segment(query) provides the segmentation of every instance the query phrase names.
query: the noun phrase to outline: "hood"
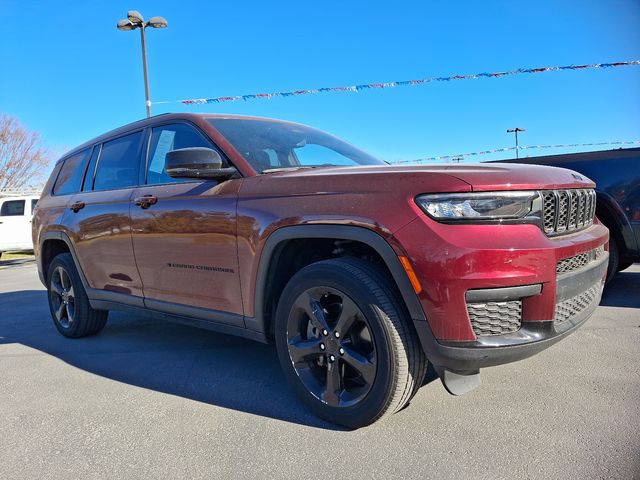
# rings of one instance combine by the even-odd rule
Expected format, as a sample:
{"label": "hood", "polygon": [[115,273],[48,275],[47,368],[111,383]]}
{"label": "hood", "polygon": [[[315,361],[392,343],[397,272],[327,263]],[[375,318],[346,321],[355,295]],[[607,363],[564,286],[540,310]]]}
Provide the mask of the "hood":
{"label": "hood", "polygon": [[386,187],[396,189],[400,186],[407,190],[416,188],[424,193],[435,192],[483,191],[500,190],[523,190],[577,188],[592,188],[596,186],[589,178],[567,169],[546,166],[519,164],[475,164],[471,165],[452,165],[414,166],[386,165],[347,167],[334,167],[286,171],[267,174],[260,177],[279,178],[291,180],[300,179],[303,183],[327,180],[327,186],[336,187],[344,182],[356,189],[360,183],[371,186],[383,183]]}
{"label": "hood", "polygon": [[575,188],[595,188],[595,183],[588,178],[574,171],[562,168],[546,166],[521,164],[508,164],[502,165],[474,164],[474,165],[434,167],[466,182],[471,185],[474,191],[509,190],[552,189]]}
{"label": "hood", "polygon": [[376,165],[374,166],[340,167],[324,167],[320,168],[279,171],[245,178],[240,192],[248,195],[266,195],[270,196],[291,195],[310,195],[344,193],[373,194],[392,193],[396,194],[401,193],[403,196],[429,192],[459,192],[472,191],[469,183],[445,172],[418,166],[404,166]]}
{"label": "hood", "polygon": [[425,215],[414,201],[416,195],[427,193],[454,193],[496,190],[523,190],[592,187],[594,183],[574,178],[571,171],[557,168],[508,164],[500,165],[479,165],[406,166],[386,165],[351,167],[332,167],[281,171],[244,178],[239,190],[238,217],[259,218],[266,223],[271,222],[276,225],[307,223],[340,223],[370,228],[384,235],[389,235],[406,225],[418,215]]}

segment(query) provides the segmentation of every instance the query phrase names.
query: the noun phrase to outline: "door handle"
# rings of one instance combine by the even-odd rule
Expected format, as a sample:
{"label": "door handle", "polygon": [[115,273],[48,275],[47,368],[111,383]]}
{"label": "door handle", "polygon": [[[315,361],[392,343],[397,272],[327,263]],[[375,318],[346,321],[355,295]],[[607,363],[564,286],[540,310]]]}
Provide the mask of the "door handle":
{"label": "door handle", "polygon": [[74,213],[78,213],[77,212],[85,207],[85,203],[81,201],[77,201],[70,206],[70,208]]}
{"label": "door handle", "polygon": [[135,198],[134,201],[135,205],[139,206],[144,209],[148,208],[152,205],[156,204],[158,200],[156,196],[152,195],[143,195],[145,196]]}

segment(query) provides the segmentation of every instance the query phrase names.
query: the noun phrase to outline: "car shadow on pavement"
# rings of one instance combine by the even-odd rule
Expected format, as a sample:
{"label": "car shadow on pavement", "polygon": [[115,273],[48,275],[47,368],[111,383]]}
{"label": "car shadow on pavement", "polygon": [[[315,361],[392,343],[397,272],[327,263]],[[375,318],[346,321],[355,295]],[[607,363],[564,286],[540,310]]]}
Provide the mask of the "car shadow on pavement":
{"label": "car shadow on pavement", "polygon": [[605,287],[600,305],[605,306],[635,308],[640,308],[640,269],[635,264],[631,271],[623,271],[617,274],[607,286]]}
{"label": "car shadow on pavement", "polygon": [[5,312],[0,318],[0,344],[16,343],[44,352],[80,369],[121,382],[226,408],[323,429],[344,430],[319,419],[308,411],[289,388],[281,372],[274,347],[235,337],[123,312],[111,312],[106,328],[98,336],[79,339],[68,339],[61,336],[54,327],[48,309],[45,291],[28,290],[0,294],[0,311]]}

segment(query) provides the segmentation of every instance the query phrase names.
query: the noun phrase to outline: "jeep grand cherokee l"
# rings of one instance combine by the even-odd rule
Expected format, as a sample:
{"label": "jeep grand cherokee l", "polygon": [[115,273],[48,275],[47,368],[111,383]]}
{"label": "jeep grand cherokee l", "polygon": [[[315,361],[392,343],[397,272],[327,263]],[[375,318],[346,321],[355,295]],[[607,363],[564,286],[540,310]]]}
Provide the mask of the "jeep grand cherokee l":
{"label": "jeep grand cherokee l", "polygon": [[479,385],[479,369],[522,359],[543,350],[576,329],[591,315],[599,302],[607,264],[608,230],[595,219],[594,183],[565,169],[520,165],[390,166],[331,135],[306,126],[277,120],[221,115],[165,114],[127,125],[83,144],[57,162],[35,211],[33,235],[39,273],[46,287],[54,324],[62,335],[72,338],[95,334],[103,328],[110,310],[143,310],[208,329],[275,344],[285,377],[309,408],[327,420],[353,428],[367,425],[404,407],[422,384],[430,361],[451,394],[463,394]]}

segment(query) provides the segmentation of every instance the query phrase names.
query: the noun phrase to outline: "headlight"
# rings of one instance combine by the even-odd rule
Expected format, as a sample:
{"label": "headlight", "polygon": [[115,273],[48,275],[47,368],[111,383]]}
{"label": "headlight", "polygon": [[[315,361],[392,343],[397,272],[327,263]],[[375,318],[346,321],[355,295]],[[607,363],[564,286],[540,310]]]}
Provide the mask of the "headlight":
{"label": "headlight", "polygon": [[498,220],[518,219],[526,216],[532,211],[534,200],[540,196],[537,191],[516,191],[512,192],[492,192],[445,194],[428,194],[416,196],[416,203],[433,219],[441,221],[455,221]]}

